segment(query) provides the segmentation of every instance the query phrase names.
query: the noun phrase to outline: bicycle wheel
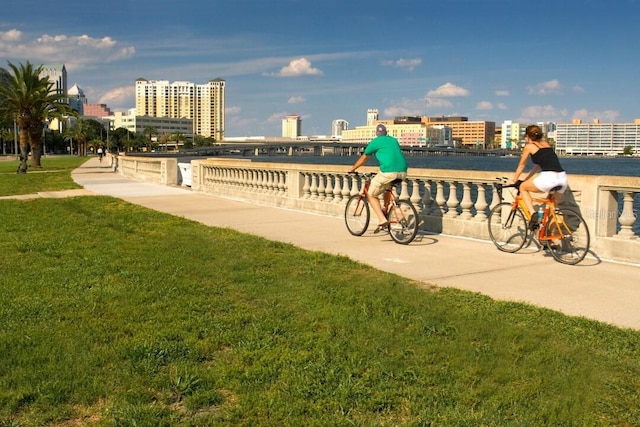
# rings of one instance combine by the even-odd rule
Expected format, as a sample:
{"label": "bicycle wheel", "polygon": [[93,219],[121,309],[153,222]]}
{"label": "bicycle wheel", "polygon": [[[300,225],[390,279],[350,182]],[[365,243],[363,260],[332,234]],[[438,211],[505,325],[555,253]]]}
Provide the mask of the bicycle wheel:
{"label": "bicycle wheel", "polygon": [[349,198],[345,207],[345,223],[348,230],[352,235],[361,236],[366,231],[369,224],[370,216],[370,209],[366,198],[359,195],[354,195]]}
{"label": "bicycle wheel", "polygon": [[584,259],[589,250],[590,244],[590,236],[588,228],[584,220],[578,212],[569,208],[561,208],[556,212],[555,217],[550,218],[545,231],[546,236],[553,237],[547,243],[547,248],[558,262],[571,265],[575,265]]}
{"label": "bicycle wheel", "polygon": [[490,238],[497,248],[502,251],[512,253],[516,252],[522,248],[526,241],[528,233],[528,225],[523,213],[520,209],[514,209],[511,203],[504,202],[495,206],[491,210],[488,219],[488,229]]}
{"label": "bicycle wheel", "polygon": [[388,216],[389,226],[389,233],[392,239],[397,243],[406,245],[413,241],[417,234],[419,223],[419,219],[417,211],[411,202],[403,200],[398,200],[396,206],[392,206]]}

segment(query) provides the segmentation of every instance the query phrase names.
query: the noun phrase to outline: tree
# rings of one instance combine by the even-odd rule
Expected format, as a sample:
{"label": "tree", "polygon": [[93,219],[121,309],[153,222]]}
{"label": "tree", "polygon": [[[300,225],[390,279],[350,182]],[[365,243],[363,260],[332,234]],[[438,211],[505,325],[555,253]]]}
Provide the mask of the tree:
{"label": "tree", "polygon": [[147,139],[148,142],[147,147],[150,148],[153,146],[153,137],[158,135],[158,130],[154,127],[148,126],[143,130],[143,134]]}
{"label": "tree", "polygon": [[26,65],[22,64],[18,66],[8,62],[11,72],[4,68],[0,69],[0,116],[11,117],[16,123],[19,130],[19,134],[21,157],[21,164],[17,171],[21,173],[26,173],[29,147],[32,153],[32,167],[41,167],[42,143],[41,139],[46,120],[55,118],[59,119],[71,115],[78,116],[77,112],[68,104],[64,102],[64,94],[56,93],[53,89],[54,84],[46,77],[40,77],[42,66],[34,67],[28,60]]}
{"label": "tree", "polygon": [[78,156],[85,156],[87,149],[87,142],[96,137],[95,127],[86,119],[79,119],[74,125],[64,131],[65,140],[70,141],[71,143],[75,142],[78,149]]}

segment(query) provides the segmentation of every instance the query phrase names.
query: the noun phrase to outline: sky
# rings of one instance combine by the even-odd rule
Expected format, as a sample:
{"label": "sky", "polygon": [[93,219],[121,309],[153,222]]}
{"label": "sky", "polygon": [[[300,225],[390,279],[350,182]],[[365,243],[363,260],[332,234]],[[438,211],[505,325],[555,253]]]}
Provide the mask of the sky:
{"label": "sky", "polygon": [[640,24],[640,0],[394,0],[112,0],[108,2],[57,0],[5,0],[0,8],[0,68],[12,63],[66,64],[69,88],[76,83],[84,92],[89,103],[104,103],[114,112],[135,107],[134,86],[136,79],[182,81],[202,84],[219,77],[226,81],[226,137],[282,135],[282,118],[289,114],[301,115],[303,135],[330,135],[333,119],[348,120],[350,128],[366,124],[367,109],[378,109],[381,120],[410,115],[459,116],[501,123],[506,120],[524,123],[547,121],[565,123],[573,121],[630,122],[640,117]]}

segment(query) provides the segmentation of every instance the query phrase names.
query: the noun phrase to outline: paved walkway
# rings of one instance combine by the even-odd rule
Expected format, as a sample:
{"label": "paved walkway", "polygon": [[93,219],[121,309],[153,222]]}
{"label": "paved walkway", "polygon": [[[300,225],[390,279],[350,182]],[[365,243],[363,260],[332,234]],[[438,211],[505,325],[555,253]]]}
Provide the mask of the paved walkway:
{"label": "paved walkway", "polygon": [[[248,203],[194,192],[187,188],[178,188],[135,181],[112,172],[109,167],[93,158],[72,173],[73,180],[83,186],[86,191],[73,191],[73,195],[96,194],[113,196],[148,208],[197,221],[209,226],[230,228],[266,238],[290,243],[302,248],[347,256],[354,260],[425,283],[482,293],[496,299],[523,302],[559,311],[569,315],[582,316],[622,327],[640,330],[640,267],[588,259],[577,266],[567,266],[558,263],[542,252],[508,254],[500,252],[489,242],[438,235],[419,235],[416,241],[407,246],[395,244],[388,235],[368,233],[360,237],[352,237],[346,229],[342,218],[318,215]],[[381,258],[372,257],[370,253],[387,253]]]}

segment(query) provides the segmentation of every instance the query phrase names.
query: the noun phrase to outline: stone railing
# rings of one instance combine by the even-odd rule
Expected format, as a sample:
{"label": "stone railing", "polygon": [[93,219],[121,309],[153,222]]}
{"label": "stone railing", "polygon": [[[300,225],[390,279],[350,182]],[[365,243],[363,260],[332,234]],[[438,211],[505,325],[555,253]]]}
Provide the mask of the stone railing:
{"label": "stone railing", "polygon": [[177,183],[178,171],[178,166],[177,159],[173,158],[159,158],[139,157],[122,155],[114,156],[109,154],[106,158],[112,168],[120,174],[140,180],[165,185],[174,185]]}
{"label": "stone railing", "polygon": [[[347,174],[348,166],[254,162],[250,160],[213,158],[191,161],[191,189],[195,191],[263,204],[342,217],[346,200],[361,189],[361,179]],[[493,185],[497,177],[508,175],[503,172],[493,172],[427,169],[408,169],[408,179],[398,188],[401,198],[412,201],[420,214],[422,232],[437,233],[485,240],[489,239],[486,222],[488,210],[497,202],[498,197]],[[570,190],[565,195],[562,203],[578,208],[590,228],[592,253],[599,258],[640,264],[640,239],[638,235],[639,224],[633,203],[639,204],[640,178],[634,177],[570,175]],[[136,163],[124,167],[126,157],[121,157],[118,168],[121,173],[132,177],[136,166],[141,175],[136,178],[146,179],[151,168],[159,175],[153,182],[160,182],[162,168],[169,168],[171,164],[159,165],[171,159],[138,159]],[[142,167],[140,162],[153,160],[157,165]],[[376,171],[374,167],[362,167],[359,172]],[[164,184],[179,184],[176,182],[164,182]]]}

